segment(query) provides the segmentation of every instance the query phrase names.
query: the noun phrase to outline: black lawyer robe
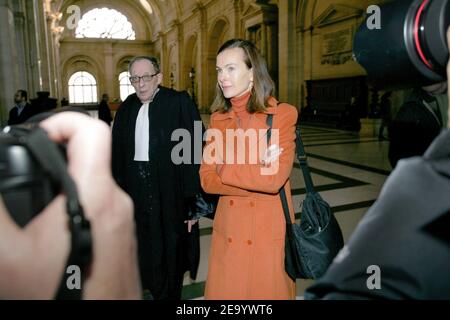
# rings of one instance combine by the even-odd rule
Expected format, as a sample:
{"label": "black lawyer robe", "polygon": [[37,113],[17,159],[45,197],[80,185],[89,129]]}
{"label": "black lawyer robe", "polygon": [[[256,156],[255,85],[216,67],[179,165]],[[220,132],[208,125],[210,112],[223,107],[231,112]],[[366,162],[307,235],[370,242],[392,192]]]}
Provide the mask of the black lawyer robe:
{"label": "black lawyer robe", "polygon": [[[198,110],[186,92],[178,92],[161,86],[159,91],[149,106],[149,154],[151,186],[154,190],[155,202],[159,203],[162,226],[153,226],[157,228],[162,228],[162,236],[161,243],[152,245],[160,246],[157,251],[165,253],[158,258],[165,267],[166,274],[161,274],[161,278],[168,276],[168,293],[180,291],[178,278],[186,271],[190,271],[191,278],[196,278],[199,260],[199,236],[198,223],[194,226],[191,235],[187,231],[187,225],[183,222],[188,219],[188,211],[186,207],[200,190],[199,172],[199,164],[185,164],[175,165],[171,158],[172,148],[180,142],[171,140],[171,136],[174,130],[181,128],[187,129],[192,137],[191,144],[192,150],[191,157],[192,163],[194,158],[194,121],[201,121]],[[112,167],[114,177],[120,186],[129,194],[136,194],[137,178],[132,169],[135,150],[135,126],[139,110],[142,104],[136,95],[132,93],[121,105],[117,111],[113,127]],[[200,135],[198,143],[202,143]]]}

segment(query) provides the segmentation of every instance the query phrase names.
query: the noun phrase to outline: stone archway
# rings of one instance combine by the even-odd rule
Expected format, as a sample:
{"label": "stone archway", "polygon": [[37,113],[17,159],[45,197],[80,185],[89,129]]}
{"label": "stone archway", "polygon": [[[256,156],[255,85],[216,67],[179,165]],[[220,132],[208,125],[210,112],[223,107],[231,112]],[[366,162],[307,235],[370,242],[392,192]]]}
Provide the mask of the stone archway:
{"label": "stone archway", "polygon": [[62,77],[62,95],[67,99],[69,95],[68,84],[69,79],[75,72],[80,71],[84,71],[88,72],[93,75],[96,80],[97,84],[97,93],[105,91],[105,89],[101,80],[102,79],[102,75],[100,71],[99,65],[96,61],[91,58],[87,56],[81,55],[71,57],[62,63],[63,68]]}
{"label": "stone archway", "polygon": [[[74,0],[67,0],[63,2],[62,1],[60,9],[63,14],[60,24],[65,27],[62,35],[62,39],[67,38],[74,38],[75,30],[76,30],[75,26],[72,27],[70,22],[75,22],[73,15],[75,11],[67,10],[73,6],[77,7],[80,11],[81,16],[92,9],[105,7],[109,9],[114,9],[126,16],[128,20],[132,25],[136,35],[136,40],[150,40],[153,34],[152,25],[152,21],[145,15],[145,11],[141,10],[128,0],[111,2],[113,1],[98,0],[86,1],[81,2]],[[154,19],[159,17],[157,15]]]}

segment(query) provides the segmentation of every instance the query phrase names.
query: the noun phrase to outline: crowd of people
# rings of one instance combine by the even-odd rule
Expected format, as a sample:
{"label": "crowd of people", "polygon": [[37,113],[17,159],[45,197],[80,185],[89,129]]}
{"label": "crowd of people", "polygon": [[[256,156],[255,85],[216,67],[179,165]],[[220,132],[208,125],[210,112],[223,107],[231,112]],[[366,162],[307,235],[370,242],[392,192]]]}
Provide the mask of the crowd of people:
{"label": "crowd of people", "polygon": [[[161,86],[163,76],[156,58],[143,56],[135,57],[129,64],[130,81],[136,92],[123,101],[115,116],[112,131],[108,129],[112,115],[106,111],[102,118],[106,124],[79,113],[61,112],[39,122],[53,141],[67,144],[68,170],[75,181],[92,233],[92,262],[83,284],[83,299],[140,299],[144,290],[156,300],[180,300],[184,274],[187,270],[195,279],[199,262],[199,229],[191,211],[200,192],[220,195],[215,215],[205,291],[205,299],[295,299],[295,284],[284,271],[285,222],[279,192],[282,187],[286,190],[291,217],[294,218],[289,179],[295,158],[295,129],[298,114],[295,107],[274,98],[274,85],[263,58],[253,43],[247,40],[233,39],[223,43],[216,56],[217,82],[209,128],[216,132],[228,130],[267,130],[266,117],[273,114],[273,131],[277,133],[268,146],[274,154],[258,153],[255,159],[248,153],[243,155],[243,162],[236,163],[238,148],[230,149],[229,135],[209,136],[203,150],[194,147],[204,141],[195,141],[194,126],[201,121],[197,108],[186,92],[180,92]],[[442,279],[450,262],[449,234],[447,213],[450,205],[446,192],[449,186],[450,132],[448,128],[439,133],[423,156],[400,161],[386,182],[377,201],[361,221],[351,238],[324,276],[305,292],[305,299],[450,298],[450,284]],[[14,223],[0,197],[0,299],[54,298],[67,259],[72,249],[65,206],[65,194],[60,194],[23,229]],[[194,152],[186,155],[189,160],[176,165],[171,156],[177,141],[172,141],[172,132],[181,128],[190,133],[188,144]],[[15,96],[15,107],[11,109],[9,124],[18,124],[30,116],[26,92],[20,89]],[[376,264],[384,271],[380,290],[371,290],[366,284],[366,268]],[[272,166],[278,168],[270,174],[262,174],[262,169]],[[108,97],[104,94],[101,109],[106,110]],[[253,147],[243,140],[246,152]]]}

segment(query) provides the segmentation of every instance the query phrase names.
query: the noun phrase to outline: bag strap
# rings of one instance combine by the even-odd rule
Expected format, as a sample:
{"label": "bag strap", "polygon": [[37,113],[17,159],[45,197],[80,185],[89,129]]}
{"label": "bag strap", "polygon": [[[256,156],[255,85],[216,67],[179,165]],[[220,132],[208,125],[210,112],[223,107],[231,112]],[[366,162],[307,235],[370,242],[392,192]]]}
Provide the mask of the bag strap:
{"label": "bag strap", "polygon": [[[292,225],[292,222],[289,213],[289,209],[286,196],[285,189],[283,186],[280,190],[280,196],[284,214],[287,225]],[[267,138],[267,144],[268,146],[271,138],[271,134],[273,119],[273,114],[268,114],[266,121],[266,123],[269,127],[266,134]],[[287,235],[290,239],[292,236],[292,228],[288,227],[289,228],[286,228]]]}
{"label": "bag strap", "polygon": [[[296,155],[300,165],[304,179],[307,193],[311,193],[315,192],[313,183],[312,179],[307,162],[307,157],[304,148],[302,140],[300,136],[300,132],[299,128],[296,128]],[[282,187],[279,192],[286,221],[287,225],[293,225],[289,214],[289,207],[287,201],[286,193],[284,187]],[[266,134],[267,138],[267,144],[268,146],[271,137],[271,133],[273,120],[273,115],[269,114],[266,119],[266,123],[269,127]],[[287,228],[288,235],[290,238],[292,232],[291,228]]]}
{"label": "bag strap", "polygon": [[300,129],[296,127],[296,150],[297,158],[301,167],[305,183],[305,185],[307,193],[313,193],[314,191],[314,187],[313,183],[307,162],[307,158],[302,141],[302,140],[300,136]]}

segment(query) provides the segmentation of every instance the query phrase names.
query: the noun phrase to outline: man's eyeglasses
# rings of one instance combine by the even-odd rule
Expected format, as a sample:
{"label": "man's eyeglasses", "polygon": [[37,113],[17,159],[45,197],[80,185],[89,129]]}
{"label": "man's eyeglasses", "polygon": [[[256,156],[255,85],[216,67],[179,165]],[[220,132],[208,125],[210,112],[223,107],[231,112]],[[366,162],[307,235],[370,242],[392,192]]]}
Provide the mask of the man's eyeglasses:
{"label": "man's eyeglasses", "polygon": [[148,82],[152,80],[154,76],[155,76],[159,73],[156,73],[152,75],[134,76],[129,77],[129,79],[132,84],[139,83],[141,79],[145,82]]}

